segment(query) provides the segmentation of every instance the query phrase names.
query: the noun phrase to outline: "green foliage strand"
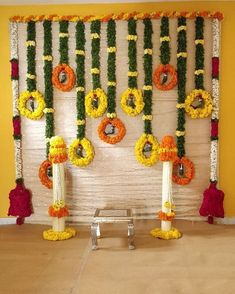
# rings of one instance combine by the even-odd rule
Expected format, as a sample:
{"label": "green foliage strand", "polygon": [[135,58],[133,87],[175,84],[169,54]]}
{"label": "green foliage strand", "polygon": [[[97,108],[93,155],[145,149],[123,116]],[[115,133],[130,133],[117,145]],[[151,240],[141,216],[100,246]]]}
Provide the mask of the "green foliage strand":
{"label": "green foliage strand", "polygon": [[[165,64],[169,64],[170,60],[170,46],[169,41],[162,41],[160,47],[160,57],[161,63],[165,65]],[[169,18],[167,17],[162,17],[161,19],[160,36],[160,37],[164,37],[169,36]]]}
{"label": "green foliage strand", "polygon": [[[196,45],[195,60],[196,58],[195,66],[195,70],[202,69],[204,69],[204,45],[202,44],[198,44]],[[197,17],[195,21],[196,32],[195,33],[195,38],[196,40],[200,39],[204,39],[204,18],[202,17]],[[202,74],[198,75],[195,75],[195,88],[198,89],[204,89],[204,75]]]}
{"label": "green foliage strand", "polygon": [[[35,62],[36,50],[36,46],[28,46],[27,49],[27,73],[32,75],[36,75],[36,66]],[[34,21],[30,21],[27,25],[27,41],[32,41],[36,42],[36,34],[35,23]],[[26,79],[27,85],[27,89],[28,91],[32,91],[36,90],[36,79],[32,79],[28,78]]]}
{"label": "green foliage strand", "polygon": [[[96,68],[100,69],[100,38],[93,38],[91,44],[91,48],[92,64],[92,68]],[[96,21],[92,21],[91,24],[90,31],[91,29],[91,34],[96,33],[99,35],[100,35],[101,28],[101,24],[100,20],[94,20]],[[94,90],[98,88],[101,88],[100,75],[101,74],[92,74],[93,88]]]}
{"label": "green foliage strand", "polygon": [[[129,67],[129,71],[133,72],[137,71],[137,58],[136,53],[137,55],[136,41],[132,40],[129,40],[128,43],[128,49]],[[128,34],[131,35],[137,35],[136,26],[136,20],[132,18],[128,20]],[[137,77],[128,77],[128,87],[131,88],[137,88]]]}
{"label": "green foliage strand", "polygon": [[[68,64],[69,60],[68,53],[68,37],[60,37],[59,40],[59,47],[60,57],[60,61],[61,65],[63,63]],[[59,32],[62,33],[68,33],[68,29],[69,23],[68,21],[60,21],[59,24]]]}

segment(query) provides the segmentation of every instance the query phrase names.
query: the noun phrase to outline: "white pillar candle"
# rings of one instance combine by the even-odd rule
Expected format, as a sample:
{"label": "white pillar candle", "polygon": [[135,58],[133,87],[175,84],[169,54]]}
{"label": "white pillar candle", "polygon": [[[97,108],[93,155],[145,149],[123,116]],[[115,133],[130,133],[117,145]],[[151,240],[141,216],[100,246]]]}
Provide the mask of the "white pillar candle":
{"label": "white pillar candle", "polygon": [[[172,162],[170,161],[164,161],[163,163],[162,182],[162,212],[166,213],[170,212],[171,209],[164,206],[165,202],[171,202],[172,184]],[[171,230],[171,221],[166,221],[162,220],[161,223],[161,230],[163,231],[167,231]]]}

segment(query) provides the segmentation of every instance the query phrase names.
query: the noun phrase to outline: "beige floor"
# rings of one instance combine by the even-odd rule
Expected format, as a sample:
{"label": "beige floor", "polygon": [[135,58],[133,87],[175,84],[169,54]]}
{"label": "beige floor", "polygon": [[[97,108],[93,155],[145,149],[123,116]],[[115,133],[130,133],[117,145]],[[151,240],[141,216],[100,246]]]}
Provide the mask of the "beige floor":
{"label": "beige floor", "polygon": [[136,221],[136,250],[129,251],[127,248],[126,229],[125,225],[106,225],[102,226],[103,238],[99,240],[100,249],[96,251],[91,251],[89,231],[87,227],[78,227],[79,234],[74,238],[66,241],[54,242],[42,240],[42,232],[47,226],[26,224],[22,226],[10,225],[0,227],[0,294],[38,293],[47,294],[71,293],[80,294],[171,294],[180,293],[230,294],[235,293],[235,226],[209,225],[205,223],[195,223],[183,221],[175,221],[174,225],[183,232],[183,237],[178,240],[165,241],[153,238],[149,235],[149,230],[159,225],[158,221]]}

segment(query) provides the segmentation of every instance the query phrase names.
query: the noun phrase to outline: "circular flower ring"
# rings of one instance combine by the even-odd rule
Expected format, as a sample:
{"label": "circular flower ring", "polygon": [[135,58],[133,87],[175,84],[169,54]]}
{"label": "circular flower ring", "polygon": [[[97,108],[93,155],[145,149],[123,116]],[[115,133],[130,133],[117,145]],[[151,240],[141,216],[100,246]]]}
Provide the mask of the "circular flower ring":
{"label": "circular flower ring", "polygon": [[[92,161],[94,157],[94,151],[93,147],[91,143],[88,139],[84,138],[82,139],[75,139],[71,144],[69,147],[68,152],[69,158],[72,164],[77,166],[82,167],[89,165]],[[82,155],[78,155],[78,153],[79,147],[81,151],[83,149],[85,152],[85,156],[83,157]]]}
{"label": "circular flower ring", "polygon": [[[20,94],[18,102],[18,108],[21,115],[33,120],[37,120],[41,118],[44,115],[43,110],[45,107],[45,103],[44,99],[42,95],[39,91],[36,90],[31,92],[29,91],[25,91]],[[36,109],[33,111],[29,110],[27,107],[27,102],[32,99],[35,100],[37,103],[38,104]]]}
{"label": "circular flower ring", "polygon": [[174,219],[175,215],[175,213],[173,211],[166,213],[162,211],[161,210],[158,214],[159,219],[165,221],[172,221]]}
{"label": "circular flower ring", "polygon": [[64,204],[66,203],[62,200],[58,201],[56,201],[53,205],[49,206],[48,211],[49,216],[54,217],[60,218],[69,216],[69,213],[67,205]]}
{"label": "circular flower ring", "polygon": [[[185,185],[189,183],[192,179],[194,175],[194,166],[192,162],[186,157],[182,157],[182,158],[177,157],[173,164],[173,174],[172,178],[173,182],[174,182],[180,185]],[[182,175],[180,175],[179,167],[181,168],[182,166]]]}
{"label": "circular flower ring", "polygon": [[[211,96],[207,91],[200,89],[194,89],[187,97],[185,101],[185,110],[189,115],[192,118],[205,118],[209,116],[211,114],[212,110],[212,100]],[[203,107],[193,107],[192,104],[198,97],[204,103]]]}
{"label": "circular flower ring", "polygon": [[65,230],[61,232],[53,231],[53,229],[50,229],[43,232],[43,237],[45,240],[54,241],[66,240],[75,236],[76,234],[76,233],[75,229],[68,227],[69,228],[65,228]]}
{"label": "circular flower ring", "polygon": [[[107,97],[103,90],[100,88],[96,88],[98,89],[92,90],[86,95],[85,100],[85,106],[86,112],[90,117],[95,118],[102,116],[106,110],[107,106]],[[97,107],[94,107],[94,101],[97,105]]]}
{"label": "circular flower ring", "polygon": [[[151,134],[145,134],[145,133],[141,135],[141,136],[137,141],[135,145],[135,155],[137,160],[142,164],[147,166],[151,166],[155,164],[157,162],[158,158],[158,151],[159,145],[155,137]],[[151,152],[149,157],[146,157],[144,153],[144,149],[147,143],[148,144],[149,144],[151,148],[150,152]]]}
{"label": "circular flower ring", "polygon": [[[160,64],[156,69],[153,76],[153,81],[156,87],[160,90],[166,91],[169,90],[173,89],[176,86],[177,82],[177,73],[173,66],[169,64],[163,65],[165,64]],[[161,78],[162,74],[170,74],[171,78],[168,83],[161,84]]]}
{"label": "circular flower ring", "polygon": [[[131,116],[135,116],[139,114],[143,110],[144,104],[143,100],[142,93],[141,91],[135,88],[131,89],[132,88],[129,88],[125,91],[124,91],[121,97],[121,106],[124,112],[129,115]],[[129,99],[131,99],[131,102],[133,103],[132,107],[129,103]]]}
{"label": "circular flower ring", "polygon": [[48,173],[48,169],[52,167],[52,166],[51,162],[47,159],[48,160],[43,161],[40,166],[39,169],[39,176],[41,183],[49,189],[52,189],[53,184],[51,179],[49,178]]}
{"label": "circular flower ring", "polygon": [[[75,76],[73,69],[68,65],[63,63],[58,65],[53,69],[52,78],[52,82],[55,87],[60,90],[66,92],[72,90],[75,84],[76,77]],[[60,81],[60,76],[63,72],[65,73],[67,80],[68,81],[64,83]]]}
{"label": "circular flower ring", "polygon": [[[121,141],[125,135],[126,134],[126,130],[125,126],[120,119],[116,118],[111,119],[109,118],[104,118],[101,122],[98,128],[98,134],[100,139],[109,144],[115,144]],[[105,132],[106,128],[109,124],[110,125],[114,128],[114,131],[116,127],[118,131],[118,133],[111,136]]]}

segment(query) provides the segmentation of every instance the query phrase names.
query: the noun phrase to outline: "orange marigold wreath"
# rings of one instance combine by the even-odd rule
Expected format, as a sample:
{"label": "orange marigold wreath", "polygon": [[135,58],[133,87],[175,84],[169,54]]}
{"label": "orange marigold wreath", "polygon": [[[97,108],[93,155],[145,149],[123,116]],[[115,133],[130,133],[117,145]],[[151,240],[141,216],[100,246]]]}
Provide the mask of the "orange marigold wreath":
{"label": "orange marigold wreath", "polygon": [[[120,119],[116,118],[111,119],[109,118],[104,118],[101,122],[98,128],[98,134],[100,139],[107,143],[111,144],[115,144],[121,141],[125,135],[126,133],[126,129],[124,125]],[[104,132],[106,128],[109,124],[111,125],[118,130],[117,134],[112,135],[114,136],[110,136]]]}
{"label": "orange marigold wreath", "polygon": [[[194,176],[194,166],[193,162],[188,159],[187,157],[183,157],[181,158],[177,157],[173,164],[173,174],[172,178],[173,182],[174,182],[180,185],[185,185],[189,183],[192,179]],[[179,173],[178,174],[179,166],[181,164],[184,170],[182,177]]]}
{"label": "orange marigold wreath", "polygon": [[49,178],[48,174],[48,170],[52,165],[50,161],[48,160],[46,160],[42,162],[39,168],[39,176],[41,183],[49,189],[52,189],[53,184],[51,179]]}
{"label": "orange marigold wreath", "polygon": [[[53,69],[52,78],[52,82],[55,87],[60,90],[66,92],[72,90],[75,84],[75,82],[76,78],[73,70],[69,65],[65,64],[59,64]],[[60,80],[60,74],[64,71],[67,77],[67,81],[66,83],[62,83]]]}
{"label": "orange marigold wreath", "polygon": [[166,213],[162,211],[161,210],[158,214],[159,219],[165,221],[172,221],[174,218],[175,217],[175,213],[172,211],[168,213]]}
{"label": "orange marigold wreath", "polygon": [[[166,91],[169,90],[173,89],[176,86],[177,82],[177,73],[173,66],[169,64],[163,65],[165,64],[160,64],[156,69],[153,76],[153,81],[156,87],[160,90]],[[161,84],[161,75],[163,74],[170,74],[171,78],[168,83]]]}

